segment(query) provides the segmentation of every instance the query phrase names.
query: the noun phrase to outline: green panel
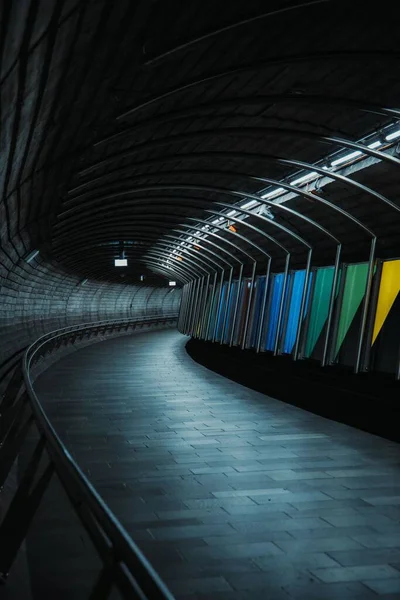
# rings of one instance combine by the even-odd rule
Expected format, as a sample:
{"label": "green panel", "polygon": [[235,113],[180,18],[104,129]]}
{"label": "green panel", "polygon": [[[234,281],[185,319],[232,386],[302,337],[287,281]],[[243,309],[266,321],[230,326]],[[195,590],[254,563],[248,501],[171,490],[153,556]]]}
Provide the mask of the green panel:
{"label": "green panel", "polygon": [[334,267],[328,267],[326,268],[321,268],[317,270],[311,308],[304,356],[308,359],[311,355],[328,317],[329,305],[334,274]]}
{"label": "green panel", "polygon": [[345,286],[341,308],[338,332],[336,342],[336,347],[335,356],[336,356],[342,344],[355,315],[364,297],[368,270],[368,263],[361,263],[363,264],[349,265],[346,270]]}

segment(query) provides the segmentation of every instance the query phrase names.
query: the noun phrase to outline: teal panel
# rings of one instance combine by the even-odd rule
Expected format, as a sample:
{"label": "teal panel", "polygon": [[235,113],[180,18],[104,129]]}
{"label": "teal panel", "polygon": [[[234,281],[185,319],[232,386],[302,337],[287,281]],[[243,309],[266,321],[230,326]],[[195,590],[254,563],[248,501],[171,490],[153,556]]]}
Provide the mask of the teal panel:
{"label": "teal panel", "polygon": [[355,315],[363,299],[365,292],[368,270],[368,263],[360,263],[362,264],[349,265],[346,270],[343,298],[341,306],[339,323],[336,342],[335,357],[339,351]]}
{"label": "teal panel", "polygon": [[310,357],[314,349],[316,343],[322,331],[328,317],[329,305],[334,275],[334,266],[318,269],[315,276],[315,284],[313,294],[307,335],[304,355],[307,359]]}

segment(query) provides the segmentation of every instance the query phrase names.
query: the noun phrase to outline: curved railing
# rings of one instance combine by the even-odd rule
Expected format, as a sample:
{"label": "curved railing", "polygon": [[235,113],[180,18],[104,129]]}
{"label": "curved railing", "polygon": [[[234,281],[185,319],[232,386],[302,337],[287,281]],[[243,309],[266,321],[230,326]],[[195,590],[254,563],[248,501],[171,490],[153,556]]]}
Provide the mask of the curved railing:
{"label": "curved railing", "polygon": [[[0,576],[3,583],[26,536],[31,522],[53,475],[57,475],[76,513],[91,539],[102,561],[102,567],[90,595],[90,599],[107,599],[116,586],[123,598],[173,600],[172,596],[147,560],[135,544],[76,463],[52,426],[34,391],[31,376],[31,368],[47,354],[55,351],[65,342],[69,344],[87,337],[132,330],[140,328],[175,323],[177,316],[163,316],[131,320],[107,321],[71,326],[48,333],[39,338],[26,350],[20,367],[15,371],[0,405],[0,487],[2,488],[31,428],[35,424],[38,434],[38,439],[0,526]],[[44,466],[42,459],[45,450],[48,458]]]}

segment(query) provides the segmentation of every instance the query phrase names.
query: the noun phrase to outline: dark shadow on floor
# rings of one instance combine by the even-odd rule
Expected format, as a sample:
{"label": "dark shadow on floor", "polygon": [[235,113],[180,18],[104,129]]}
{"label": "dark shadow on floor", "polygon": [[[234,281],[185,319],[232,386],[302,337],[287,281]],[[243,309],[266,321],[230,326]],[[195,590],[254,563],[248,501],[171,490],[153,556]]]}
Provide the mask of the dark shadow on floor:
{"label": "dark shadow on floor", "polygon": [[314,363],[302,361],[295,362],[288,356],[273,357],[268,353],[257,354],[256,352],[200,340],[190,339],[186,345],[186,350],[192,359],[215,372],[257,391],[320,415],[395,441],[400,442],[400,433],[397,414],[400,394],[400,382],[395,381],[393,377],[372,373],[356,374],[333,366],[324,368]]}

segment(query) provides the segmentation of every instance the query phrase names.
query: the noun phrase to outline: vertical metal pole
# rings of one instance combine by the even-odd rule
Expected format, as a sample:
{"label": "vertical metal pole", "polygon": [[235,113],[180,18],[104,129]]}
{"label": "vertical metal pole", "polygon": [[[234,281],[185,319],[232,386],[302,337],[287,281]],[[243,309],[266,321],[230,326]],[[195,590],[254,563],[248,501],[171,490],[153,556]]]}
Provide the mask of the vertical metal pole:
{"label": "vertical metal pole", "polygon": [[354,373],[358,373],[360,369],[361,356],[362,354],[364,337],[367,320],[371,290],[374,266],[376,242],[376,236],[371,241],[370,253],[369,257],[367,278],[362,312],[360,329],[358,338],[356,360],[354,368]]}
{"label": "vertical metal pole", "polygon": [[200,277],[196,280],[194,296],[194,300],[192,309],[191,330],[191,337],[193,337],[195,333],[196,324],[196,320],[197,306],[200,288],[201,282],[201,277]]}
{"label": "vertical metal pole", "polygon": [[199,297],[199,293],[201,285],[201,282],[202,278],[199,278],[196,283],[196,293],[194,306],[193,311],[192,332],[192,337],[196,337],[196,330],[197,314]]}
{"label": "vertical metal pole", "polygon": [[228,283],[227,288],[227,293],[225,307],[224,317],[220,343],[223,344],[224,342],[226,328],[227,322],[229,304],[231,293],[231,289],[233,274],[233,267],[230,268]]}
{"label": "vertical metal pole", "polygon": [[218,325],[218,311],[220,306],[222,295],[222,290],[225,272],[224,268],[221,272],[220,282],[220,286],[218,295],[216,311],[216,316],[214,328],[212,341],[215,342],[217,333]]}
{"label": "vertical metal pole", "polygon": [[203,296],[202,314],[201,321],[200,334],[200,338],[203,339],[205,338],[205,328],[207,321],[206,315],[207,313],[207,301],[209,293],[210,277],[210,273],[209,275],[208,273]]}
{"label": "vertical metal pole", "polygon": [[184,312],[185,299],[185,295],[186,289],[185,291],[186,286],[184,285],[182,289],[181,296],[181,300],[179,310],[177,326],[178,330],[181,331],[181,325]]}
{"label": "vertical metal pole", "polygon": [[190,288],[190,282],[186,284],[185,304],[183,319],[182,324],[182,332],[186,334],[186,325],[188,309],[189,300]]}
{"label": "vertical metal pole", "polygon": [[200,281],[200,284],[199,293],[196,311],[195,318],[195,327],[194,336],[192,337],[199,338],[200,328],[200,321],[201,307],[203,295],[203,291],[205,276],[203,276]]}
{"label": "vertical metal pole", "polygon": [[186,319],[188,307],[189,293],[190,287],[190,283],[187,283],[185,286],[185,298],[184,311],[182,319],[182,326],[181,324],[182,330],[183,330],[185,326]]}
{"label": "vertical metal pole", "polygon": [[195,313],[198,294],[199,280],[199,276],[195,281],[193,293],[193,300],[191,310],[190,334],[191,338],[193,335],[195,324]]}
{"label": "vertical metal pole", "polygon": [[282,321],[284,305],[287,284],[290,259],[291,256],[289,252],[286,257],[283,286],[282,287],[282,293],[279,310],[278,317],[277,327],[275,336],[274,345],[273,355],[275,356],[278,354],[280,337],[280,332]]}
{"label": "vertical metal pole", "polygon": [[312,253],[311,247],[308,252],[306,267],[304,286],[302,295],[299,315],[299,319],[294,349],[293,356],[293,360],[297,360],[298,358],[299,345],[303,328],[303,321],[305,310],[307,297],[309,278],[310,274]]}
{"label": "vertical metal pole", "polygon": [[232,347],[234,338],[236,322],[237,318],[238,306],[240,297],[241,285],[243,277],[243,264],[241,264],[238,281],[238,289],[235,304],[233,319],[232,328],[229,346]]}
{"label": "vertical metal pole", "polygon": [[206,281],[210,280],[209,279],[209,275],[203,277],[201,288],[199,306],[197,319],[198,323],[198,333],[197,338],[201,340],[201,336],[203,317],[203,312],[204,298],[206,286]]}
{"label": "vertical metal pole", "polygon": [[242,342],[241,349],[245,349],[246,345],[246,341],[248,328],[251,309],[254,289],[255,277],[257,263],[258,262],[254,261],[252,271],[250,283],[250,289],[246,314],[245,323]]}
{"label": "vertical metal pole", "polygon": [[340,243],[337,247],[334,268],[334,273],[331,292],[330,296],[326,331],[324,341],[323,353],[321,362],[321,366],[326,366],[327,362],[328,350],[330,343],[330,338],[332,323],[333,312],[336,298],[336,292],[338,279],[339,275],[341,252],[342,247]]}
{"label": "vertical metal pole", "polygon": [[271,262],[271,258],[269,258],[266,272],[265,277],[265,286],[262,303],[262,307],[259,322],[256,349],[257,354],[260,352],[262,333],[264,325],[264,320],[265,316],[266,306],[268,295],[269,283]]}
{"label": "vertical metal pole", "polygon": [[211,292],[210,303],[208,314],[207,326],[205,339],[208,340],[209,333],[211,321],[212,312],[215,293],[216,289],[217,279],[217,271],[215,271],[214,276],[213,284]]}
{"label": "vertical metal pole", "polygon": [[365,342],[365,347],[362,359],[362,370],[368,370],[370,366],[372,345],[372,338],[373,332],[380,287],[381,282],[383,265],[384,261],[379,260],[378,264],[375,263],[376,265],[373,284],[371,290],[369,314],[368,322],[366,327]]}
{"label": "vertical metal pole", "polygon": [[187,319],[186,328],[186,334],[189,335],[190,333],[191,315],[193,300],[194,293],[195,279],[193,279],[190,284],[190,293],[188,307]]}
{"label": "vertical metal pole", "polygon": [[399,345],[398,356],[397,367],[395,375],[395,379],[398,380],[400,380],[400,343]]}

